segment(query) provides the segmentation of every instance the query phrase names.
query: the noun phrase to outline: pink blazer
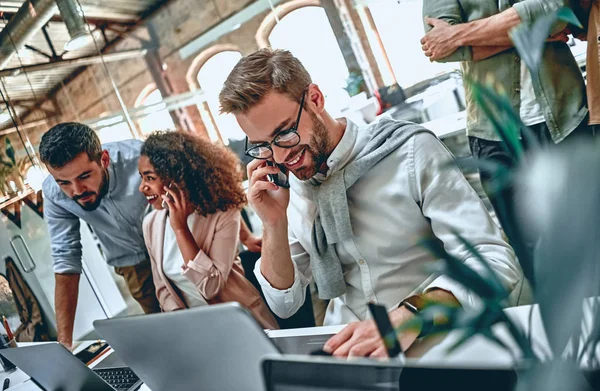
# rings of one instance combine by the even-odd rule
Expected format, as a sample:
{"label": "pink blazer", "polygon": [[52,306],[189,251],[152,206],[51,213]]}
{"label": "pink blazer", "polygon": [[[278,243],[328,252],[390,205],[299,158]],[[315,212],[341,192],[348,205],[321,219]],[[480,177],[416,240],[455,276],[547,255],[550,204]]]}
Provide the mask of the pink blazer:
{"label": "pink blazer", "polygon": [[[248,309],[259,323],[266,329],[279,329],[277,323],[256,289],[245,277],[241,263],[237,255],[241,213],[236,209],[198,217],[191,230],[200,251],[183,269],[183,275],[193,283],[209,304],[236,301]],[[145,217],[143,224],[144,239],[150,256],[157,298],[163,311],[171,311],[188,308],[176,286],[165,276],[163,268],[163,250],[165,227],[167,223],[167,210],[155,210]]]}

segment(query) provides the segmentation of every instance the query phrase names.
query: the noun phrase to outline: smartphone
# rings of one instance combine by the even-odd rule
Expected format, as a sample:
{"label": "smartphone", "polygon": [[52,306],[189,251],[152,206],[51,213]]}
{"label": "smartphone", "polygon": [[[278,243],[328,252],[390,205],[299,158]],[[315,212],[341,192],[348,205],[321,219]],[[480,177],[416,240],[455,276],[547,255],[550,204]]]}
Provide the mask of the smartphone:
{"label": "smartphone", "polygon": [[368,306],[372,316],[377,326],[378,330],[386,348],[389,357],[392,358],[396,357],[402,353],[402,349],[397,338],[396,333],[392,325],[385,307],[373,303],[369,303]]}
{"label": "smartphone", "polygon": [[[163,199],[161,204],[163,209],[166,208],[168,208],[168,205],[164,199]],[[168,193],[166,193],[167,197],[169,197],[172,201],[172,198],[170,194]],[[168,185],[169,190],[172,187],[172,183]]]}
{"label": "smartphone", "polygon": [[289,180],[287,174],[288,170],[283,165],[277,164],[267,159],[266,164],[269,166],[275,167],[276,165],[279,169],[279,174],[268,174],[269,181],[275,184],[280,187],[286,188],[290,188]]}

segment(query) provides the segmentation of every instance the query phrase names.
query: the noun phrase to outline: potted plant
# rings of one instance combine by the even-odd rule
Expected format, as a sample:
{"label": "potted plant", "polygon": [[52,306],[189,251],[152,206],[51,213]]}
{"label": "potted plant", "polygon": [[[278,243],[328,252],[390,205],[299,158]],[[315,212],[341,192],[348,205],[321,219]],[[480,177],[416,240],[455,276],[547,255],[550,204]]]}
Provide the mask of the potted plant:
{"label": "potted plant", "polygon": [[[522,197],[524,209],[512,214],[501,206],[496,212],[503,217],[503,227],[516,250],[531,239],[536,243],[533,257],[517,252],[525,275],[530,282],[552,353],[551,358],[542,359],[535,354],[530,336],[504,313],[502,306],[508,294],[484,259],[473,246],[457,234],[458,238],[486,269],[485,275],[480,275],[444,250],[443,246],[432,238],[423,238],[422,244],[442,260],[441,272],[468,288],[481,299],[481,308],[473,312],[432,302],[411,321],[401,326],[397,331],[426,328],[433,334],[461,329],[463,336],[451,349],[456,348],[476,335],[480,335],[509,350],[508,346],[492,332],[492,325],[504,324],[519,350],[522,364],[516,390],[584,390],[600,388],[599,377],[598,346],[600,342],[600,304],[596,298],[600,297],[600,230],[597,222],[600,210],[600,154],[595,143],[576,143],[560,148],[541,148],[513,110],[509,100],[490,85],[485,85],[466,80],[473,88],[474,98],[491,120],[506,149],[517,163],[513,166],[506,166],[489,161],[459,160],[454,163],[494,172],[493,190],[499,191],[505,186],[514,186]],[[543,45],[555,22],[560,21],[581,26],[570,8],[564,8],[541,19],[531,26],[520,25],[511,35],[517,50],[534,77],[538,72]],[[532,146],[525,155],[520,136],[527,139]],[[524,224],[529,228],[526,233],[521,228]],[[585,315],[586,325],[581,327]]]}

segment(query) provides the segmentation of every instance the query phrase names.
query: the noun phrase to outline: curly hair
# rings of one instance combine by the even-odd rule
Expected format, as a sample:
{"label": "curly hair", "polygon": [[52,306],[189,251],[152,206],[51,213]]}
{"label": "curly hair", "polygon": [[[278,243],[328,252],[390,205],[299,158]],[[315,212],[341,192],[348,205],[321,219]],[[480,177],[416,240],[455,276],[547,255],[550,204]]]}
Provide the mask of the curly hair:
{"label": "curly hair", "polygon": [[156,132],[150,135],[142,146],[141,155],[148,157],[158,177],[165,182],[174,183],[183,191],[198,213],[205,216],[220,211],[226,211],[233,208],[241,208],[246,202],[246,197],[242,184],[242,174],[237,157],[225,147],[214,144],[209,140],[198,137],[188,133],[170,131],[172,132]]}

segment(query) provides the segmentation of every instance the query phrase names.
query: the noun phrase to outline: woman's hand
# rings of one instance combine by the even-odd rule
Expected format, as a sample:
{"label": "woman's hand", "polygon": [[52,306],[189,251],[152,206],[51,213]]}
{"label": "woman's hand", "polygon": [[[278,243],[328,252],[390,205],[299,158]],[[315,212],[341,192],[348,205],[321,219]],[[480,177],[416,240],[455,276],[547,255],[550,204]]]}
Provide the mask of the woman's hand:
{"label": "woman's hand", "polygon": [[262,239],[263,238],[252,235],[250,235],[244,239],[241,240],[243,245],[245,245],[250,252],[260,253],[262,249]]}
{"label": "woman's hand", "polygon": [[187,218],[193,211],[191,205],[187,199],[184,192],[176,185],[173,184],[171,187],[164,187],[166,194],[161,195],[169,211],[169,218],[172,229],[175,231],[188,229],[187,222]]}

